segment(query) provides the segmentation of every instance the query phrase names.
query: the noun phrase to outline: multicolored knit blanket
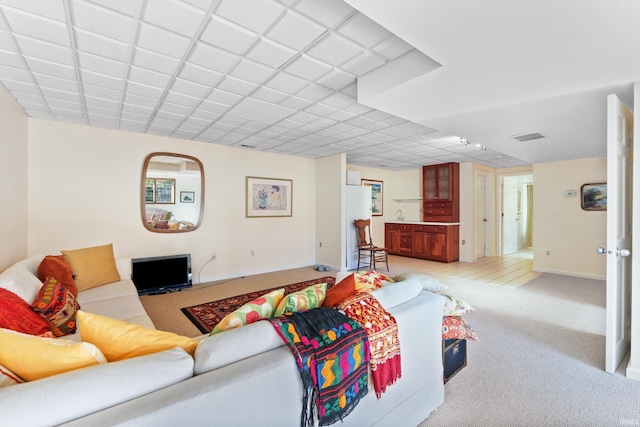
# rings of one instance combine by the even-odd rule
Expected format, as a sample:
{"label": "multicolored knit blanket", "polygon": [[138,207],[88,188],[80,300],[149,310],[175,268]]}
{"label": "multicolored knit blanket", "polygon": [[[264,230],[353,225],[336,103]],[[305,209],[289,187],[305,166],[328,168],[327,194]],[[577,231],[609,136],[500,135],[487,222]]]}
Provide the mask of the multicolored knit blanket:
{"label": "multicolored knit blanket", "polygon": [[326,426],[341,420],[348,415],[368,392],[368,377],[369,345],[366,332],[359,324],[333,309],[321,307],[306,312],[289,314],[269,320],[289,348],[297,362],[303,385],[303,409],[300,423],[304,427],[313,425],[316,417],[320,426]]}
{"label": "multicolored knit blanket", "polygon": [[364,327],[367,333],[370,347],[370,365],[375,393],[378,398],[385,392],[387,387],[395,383],[401,376],[401,363],[400,346],[397,323],[394,317],[388,313],[375,297],[368,293],[362,292],[346,299],[335,308],[342,310],[349,318],[354,320]]}

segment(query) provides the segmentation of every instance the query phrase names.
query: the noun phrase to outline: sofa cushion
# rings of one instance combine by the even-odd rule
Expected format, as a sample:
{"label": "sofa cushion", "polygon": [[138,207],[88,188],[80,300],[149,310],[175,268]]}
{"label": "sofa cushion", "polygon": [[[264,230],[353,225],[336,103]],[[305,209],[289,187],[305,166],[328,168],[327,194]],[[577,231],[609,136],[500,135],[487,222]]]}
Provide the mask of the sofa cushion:
{"label": "sofa cushion", "polygon": [[236,310],[224,317],[213,329],[209,335],[212,335],[249,324],[250,324],[262,319],[267,319],[271,317],[284,295],[285,290],[283,288],[269,292],[243,305]]}
{"label": "sofa cushion", "polygon": [[73,278],[73,274],[70,266],[67,264],[62,255],[46,255],[39,265],[37,271],[37,277],[43,284],[47,279],[49,277],[53,277],[70,291],[74,297],[77,297],[78,291],[77,286]]}
{"label": "sofa cushion", "polygon": [[[117,362],[104,364],[49,377],[41,380],[0,389],[0,404],[1,424],[14,426],[57,425],[103,410],[170,386],[193,376],[193,358],[178,347],[170,350]],[[66,399],[64,404],[55,405],[55,410],[45,410],[47,403],[55,399]],[[43,410],[33,410],[39,406]]]}
{"label": "sofa cushion", "polygon": [[71,268],[73,272],[75,281],[79,291],[121,280],[115,261],[112,244],[106,245],[98,246],[72,250],[61,250],[64,258]]}
{"label": "sofa cushion", "polygon": [[356,290],[354,276],[354,274],[350,274],[347,276],[334,286],[327,290],[325,298],[321,306],[328,307],[333,307],[337,305],[342,301],[347,298],[355,294]]}
{"label": "sofa cushion", "polygon": [[302,290],[285,295],[274,312],[275,317],[281,316],[285,313],[300,312],[307,311],[321,306],[325,298],[327,283],[321,283],[312,285]]}
{"label": "sofa cushion", "polygon": [[423,290],[421,283],[414,280],[401,281],[403,282],[390,283],[383,287],[370,291],[370,294],[376,298],[385,309],[388,309],[397,306],[418,296]]}
{"label": "sofa cushion", "polygon": [[211,336],[207,336],[199,342],[194,354],[195,363],[193,372],[197,375],[213,370],[279,347],[284,345],[284,343],[270,322],[265,319],[248,325]]}
{"label": "sofa cushion", "polygon": [[79,343],[59,338],[43,338],[21,333],[6,329],[0,329],[0,365],[4,366],[28,382],[68,371],[107,362],[106,359],[98,349],[92,344],[83,342]]}
{"label": "sofa cushion", "polygon": [[139,325],[127,323],[123,321],[90,313],[80,310],[77,315],[82,341],[93,344],[101,350],[109,362],[150,354],[180,346],[192,356],[199,341],[182,336],[173,333],[146,328]]}
{"label": "sofa cushion", "polygon": [[15,264],[0,274],[0,287],[8,290],[14,293],[28,303],[33,301],[42,285],[42,284],[29,268],[30,265],[33,259],[29,258]]}
{"label": "sofa cushion", "polygon": [[48,323],[37,314],[27,302],[14,293],[6,289],[0,288],[0,328],[4,328],[32,335],[41,335],[50,333]]}
{"label": "sofa cushion", "polygon": [[76,312],[80,307],[71,291],[54,277],[48,277],[37,296],[31,305],[33,309],[41,315],[49,324],[49,328],[54,335],[58,337],[75,333],[76,329]]}
{"label": "sofa cushion", "polygon": [[136,288],[132,280],[128,279],[124,279],[119,281],[107,284],[109,286],[101,286],[84,290],[78,295],[78,301],[82,306],[86,303],[97,301],[101,301],[124,296],[138,298],[139,296]]}
{"label": "sofa cushion", "polygon": [[20,384],[24,382],[22,379],[0,364],[0,388],[7,387],[13,385]]}
{"label": "sofa cushion", "polygon": [[423,289],[429,291],[435,292],[445,290],[449,288],[437,279],[425,274],[415,273],[403,273],[393,278],[398,282],[408,280],[417,280],[423,285]]}

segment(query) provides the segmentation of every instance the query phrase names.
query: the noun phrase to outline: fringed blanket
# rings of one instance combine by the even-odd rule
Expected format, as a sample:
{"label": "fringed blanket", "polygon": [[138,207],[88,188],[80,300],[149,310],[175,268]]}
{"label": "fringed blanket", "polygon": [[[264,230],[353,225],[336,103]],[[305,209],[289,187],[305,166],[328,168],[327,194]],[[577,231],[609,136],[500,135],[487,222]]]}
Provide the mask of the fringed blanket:
{"label": "fringed blanket", "polygon": [[346,316],[354,320],[364,327],[367,332],[370,346],[370,365],[375,393],[378,398],[385,392],[387,387],[395,383],[401,376],[401,367],[400,344],[398,334],[398,328],[395,318],[385,310],[375,297],[368,293],[358,293],[344,301],[336,308],[345,312]]}
{"label": "fringed blanket", "polygon": [[297,362],[303,385],[303,409],[301,417],[301,425],[305,427],[314,425],[314,420],[317,416],[320,426],[326,426],[341,420],[353,410],[359,401],[368,391],[368,373],[369,347],[366,333],[360,325],[334,309],[321,307],[307,312],[295,313],[281,317],[270,319],[275,329],[289,348]]}

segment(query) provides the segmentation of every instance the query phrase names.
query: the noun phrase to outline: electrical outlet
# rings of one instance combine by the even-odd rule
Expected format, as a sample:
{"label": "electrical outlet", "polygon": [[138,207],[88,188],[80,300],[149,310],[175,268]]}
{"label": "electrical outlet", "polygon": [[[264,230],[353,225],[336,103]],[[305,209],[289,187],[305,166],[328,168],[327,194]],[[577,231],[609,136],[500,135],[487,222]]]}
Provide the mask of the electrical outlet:
{"label": "electrical outlet", "polygon": [[550,257],[551,255],[550,256],[550,252],[548,249],[546,252],[546,256]]}
{"label": "electrical outlet", "polygon": [[322,245],[322,242],[319,242],[319,246],[321,249]]}
{"label": "electrical outlet", "polygon": [[252,250],[250,253],[250,254],[252,257],[255,256],[255,252]]}

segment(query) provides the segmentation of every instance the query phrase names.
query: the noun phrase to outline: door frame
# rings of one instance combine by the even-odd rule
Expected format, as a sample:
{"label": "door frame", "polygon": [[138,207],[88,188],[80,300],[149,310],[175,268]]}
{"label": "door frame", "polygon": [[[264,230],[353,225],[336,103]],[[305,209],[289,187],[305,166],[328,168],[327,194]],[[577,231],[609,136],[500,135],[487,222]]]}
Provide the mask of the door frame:
{"label": "door frame", "polygon": [[494,224],[496,232],[496,253],[498,256],[502,256],[502,217],[501,213],[502,205],[502,186],[505,177],[520,176],[532,176],[531,182],[533,183],[535,189],[535,179],[533,171],[533,165],[530,165],[522,167],[512,168],[496,174],[495,192],[496,196],[495,205],[495,212],[496,212]]}

